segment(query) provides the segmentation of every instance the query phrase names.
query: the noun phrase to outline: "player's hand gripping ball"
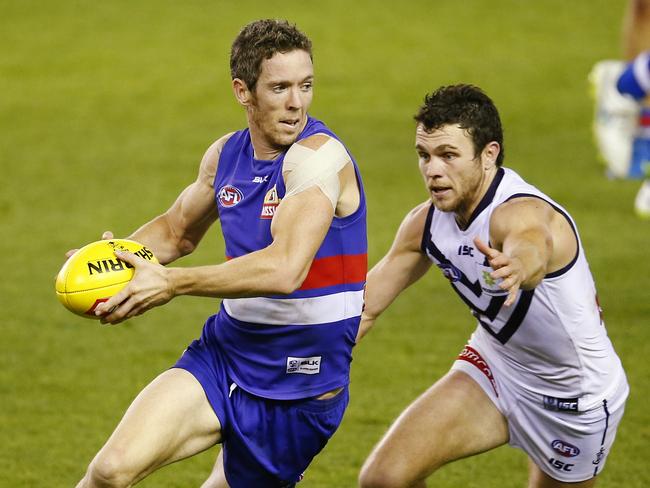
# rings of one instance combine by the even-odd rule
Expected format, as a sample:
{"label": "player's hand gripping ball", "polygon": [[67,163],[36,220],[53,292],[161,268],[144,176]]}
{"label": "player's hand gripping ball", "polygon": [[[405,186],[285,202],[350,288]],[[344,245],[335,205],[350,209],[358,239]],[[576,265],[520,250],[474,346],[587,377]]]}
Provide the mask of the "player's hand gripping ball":
{"label": "player's hand gripping ball", "polygon": [[113,250],[129,251],[147,260],[158,263],[151,250],[141,244],[134,241],[123,239],[111,239],[93,242],[81,248],[69,258],[60,271],[56,279],[56,293],[59,300],[67,309],[81,316],[88,318],[101,318],[95,315],[95,309],[100,303],[104,302],[124,288],[134,275],[135,270],[133,266],[117,258]]}

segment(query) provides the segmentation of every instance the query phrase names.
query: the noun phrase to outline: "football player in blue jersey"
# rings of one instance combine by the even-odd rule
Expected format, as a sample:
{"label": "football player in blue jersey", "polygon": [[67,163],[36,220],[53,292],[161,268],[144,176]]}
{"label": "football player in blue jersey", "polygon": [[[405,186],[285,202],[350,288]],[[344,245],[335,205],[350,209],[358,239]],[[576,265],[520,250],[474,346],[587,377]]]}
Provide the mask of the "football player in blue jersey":
{"label": "football player in blue jersey", "polygon": [[[442,87],[428,96],[416,117],[415,148],[428,199],[406,215],[387,254],[369,272],[360,335],[365,334],[396,296],[436,265],[476,319],[476,329],[447,374],[411,404],[394,423],[366,461],[360,475],[361,488],[425,487],[427,478],[447,463],[507,444],[523,449],[530,459],[529,488],[593,487],[612,445],[628,393],[627,379],[601,320],[594,284],[573,218],[562,207],[503,164],[503,136],[498,110],[483,91],[467,84]],[[432,312],[432,322],[445,319],[443,313]]]}
{"label": "football player in blue jersey", "polygon": [[[164,465],[186,458],[219,443],[223,446],[214,471],[204,486],[213,488],[292,487],[339,426],[348,401],[349,366],[361,315],[367,263],[366,210],[363,188],[356,163],[334,133],[324,123],[309,116],[314,77],[310,39],[287,21],[259,20],[244,27],[232,45],[230,64],[234,96],[246,112],[247,128],[223,136],[210,146],[200,164],[197,179],[181,192],[172,207],[128,236],[150,247],[162,265],[153,266],[131,253],[117,253],[118,257],[136,267],[134,278],[125,288],[96,309],[103,323],[117,324],[183,294],[223,298],[219,311],[206,321],[200,338],[192,343],[173,367],[159,375],[138,395],[111,436],[92,461],[78,487],[129,487]],[[186,268],[163,266],[194,250],[215,220],[220,219],[227,260],[220,264]]]}
{"label": "football player in blue jersey", "polygon": [[650,106],[647,101],[647,95],[650,88],[650,72],[647,61],[647,53],[650,48],[650,0],[629,0],[622,27],[623,49],[623,60],[606,60],[597,62],[589,75],[596,101],[593,127],[597,146],[600,155],[607,165],[608,176],[614,178],[625,178],[644,179],[635,199],[634,208],[638,216],[650,220]]}

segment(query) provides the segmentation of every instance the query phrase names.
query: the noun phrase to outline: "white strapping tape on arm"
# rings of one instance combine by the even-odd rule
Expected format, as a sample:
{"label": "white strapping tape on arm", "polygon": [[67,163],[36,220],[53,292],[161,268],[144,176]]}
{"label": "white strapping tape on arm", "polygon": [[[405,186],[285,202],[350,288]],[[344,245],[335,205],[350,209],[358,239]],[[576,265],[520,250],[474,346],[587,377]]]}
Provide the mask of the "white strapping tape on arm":
{"label": "white strapping tape on arm", "polygon": [[328,198],[335,209],[340,195],[340,187],[338,173],[351,159],[342,143],[333,138],[331,138],[316,150],[295,143],[286,154],[283,165],[283,171],[285,175],[285,183],[286,189],[285,198],[292,196],[314,186],[318,186]]}

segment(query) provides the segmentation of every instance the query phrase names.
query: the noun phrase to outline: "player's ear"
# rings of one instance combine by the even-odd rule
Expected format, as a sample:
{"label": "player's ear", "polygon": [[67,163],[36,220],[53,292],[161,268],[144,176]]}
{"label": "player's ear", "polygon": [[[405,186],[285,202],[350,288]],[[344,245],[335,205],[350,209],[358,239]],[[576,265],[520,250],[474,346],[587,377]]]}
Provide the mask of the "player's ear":
{"label": "player's ear", "polygon": [[237,100],[241,105],[246,106],[250,105],[252,98],[252,94],[244,81],[238,78],[232,79],[232,86],[234,94]]}
{"label": "player's ear", "polygon": [[481,160],[484,170],[492,169],[496,164],[497,159],[500,152],[500,147],[499,143],[495,141],[490,141],[483,149],[481,155]]}

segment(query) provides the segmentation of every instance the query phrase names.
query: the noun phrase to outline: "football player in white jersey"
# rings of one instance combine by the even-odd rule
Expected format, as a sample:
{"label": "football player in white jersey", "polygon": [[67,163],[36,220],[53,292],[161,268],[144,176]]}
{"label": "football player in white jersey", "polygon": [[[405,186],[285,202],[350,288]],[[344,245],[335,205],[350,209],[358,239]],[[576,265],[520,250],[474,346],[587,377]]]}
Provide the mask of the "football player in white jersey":
{"label": "football player in white jersey", "polygon": [[504,153],[502,130],[498,112],[490,98],[473,85],[444,86],[427,96],[416,117],[415,149],[429,199],[409,212],[400,226],[391,249],[369,273],[360,336],[364,335],[398,294],[436,265],[477,320],[477,328],[449,372],[419,397],[398,418],[364,463],[359,480],[362,488],[425,487],[425,480],[446,463],[508,444],[523,449],[530,459],[529,488],[592,487],[611,448],[629,390],[622,365],[610,342],[600,316],[595,287],[575,225],[568,212],[511,170],[502,167]]}

